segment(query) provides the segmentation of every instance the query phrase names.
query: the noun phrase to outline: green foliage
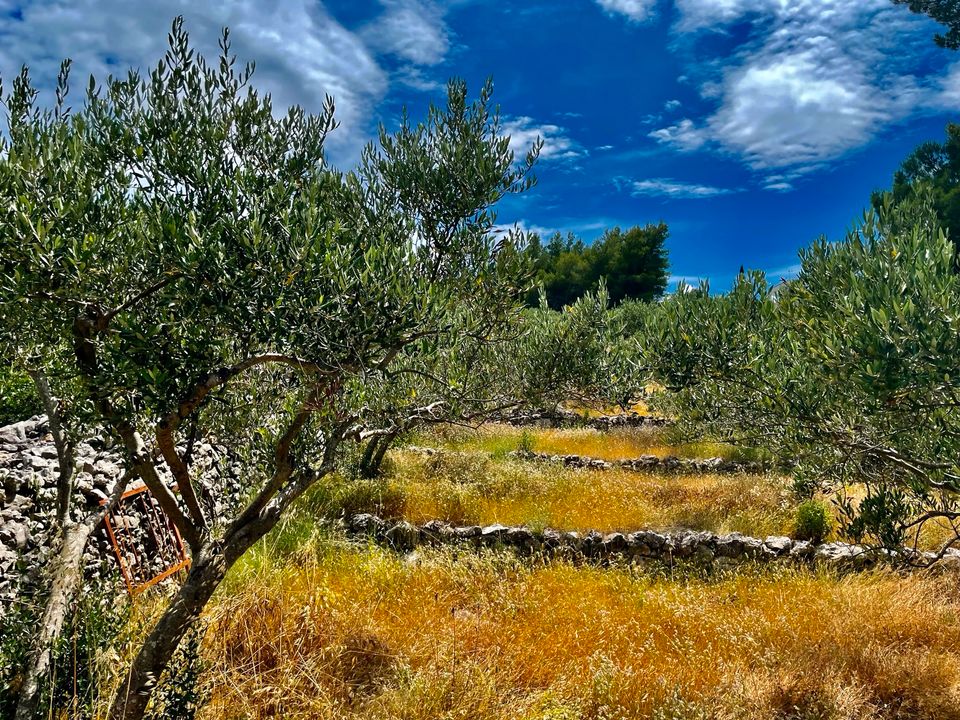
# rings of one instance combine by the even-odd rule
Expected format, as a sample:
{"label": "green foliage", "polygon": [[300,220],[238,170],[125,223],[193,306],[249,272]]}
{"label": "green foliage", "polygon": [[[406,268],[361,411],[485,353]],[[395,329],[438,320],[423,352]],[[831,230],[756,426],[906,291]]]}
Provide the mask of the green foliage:
{"label": "green foliage", "polygon": [[[533,237],[526,251],[536,270],[535,281],[543,288],[549,307],[556,309],[571,304],[588,292],[597,290],[601,280],[605,280],[611,302],[617,304],[626,299],[636,299],[648,301],[660,296],[666,288],[668,264],[665,242],[668,236],[668,229],[664,222],[656,225],[636,226],[624,231],[617,227],[606,231],[602,237],[587,245],[570,232],[565,239],[559,232],[552,236],[545,247],[538,236]],[[535,304],[537,299],[534,293],[528,296],[529,304]]]}
{"label": "green foliage", "polygon": [[877,216],[873,212],[841,243],[817,242],[801,253],[801,273],[773,300],[762,275],[743,274],[727,296],[681,293],[668,299],[642,332],[641,362],[652,376],[672,391],[669,407],[689,433],[766,449],[782,458],[795,460],[798,477],[813,487],[832,489],[841,495],[841,518],[851,536],[889,547],[901,544],[926,522],[960,518],[960,379],[955,362],[960,353],[960,280],[953,270],[954,249],[943,232],[929,194],[922,194],[896,205],[886,201]]}
{"label": "green foliage", "polygon": [[947,27],[947,32],[943,34],[936,34],[933,39],[939,47],[954,50],[960,49],[960,4],[955,0],[892,0],[896,5],[907,5],[912,12],[927,15],[932,19]]}
{"label": "green foliage", "polygon": [[[197,558],[219,558],[225,569],[281,520],[285,511],[317,481],[332,472],[340,444],[402,429],[413,421],[460,418],[496,402],[477,381],[494,375],[480,370],[508,338],[529,282],[522,234],[497,235],[494,206],[505,196],[530,189],[539,144],[517,162],[494,104],[490,82],[471,100],[464,81],[450,81],[445,104],[431,107],[419,124],[404,116],[396,133],[385,131],[364,149],[356,170],[344,174],[327,166],[322,148],[336,125],[332,98],[317,115],[296,106],[281,114],[251,83],[253,66],[238,68],[225,30],[215,61],[196,54],[179,18],[168,36],[169,50],[150,71],[88,82],[84,96],[69,102],[69,62],[62,65],[53,108],[43,108],[26,69],[0,92],[7,126],[0,132],[0,356],[44,372],[57,396],[69,442],[94,425],[113,433],[131,468],[146,482]],[[246,509],[210,518],[196,499],[195,470],[184,447],[212,435],[242,457],[259,492],[245,491]],[[120,699],[129,706],[145,702],[151,687],[144,680],[157,675],[179,638],[166,635],[159,653],[139,653],[133,674],[140,686]],[[180,491],[174,495],[160,478],[168,470]]]}
{"label": "green foliage", "polygon": [[641,389],[641,378],[632,362],[633,344],[626,336],[619,316],[608,311],[609,302],[605,284],[602,280],[596,292],[588,292],[573,303],[559,311],[551,310],[543,297],[540,308],[526,311],[517,341],[503,345],[501,361],[495,365],[514,379],[509,381],[525,404],[537,408],[548,409],[557,407],[560,403],[574,400],[586,404],[618,405],[629,407]]}
{"label": "green foliage", "polygon": [[830,534],[831,522],[828,508],[822,501],[814,499],[807,499],[797,507],[794,525],[794,538],[798,540],[806,540],[818,545]]}
{"label": "green foliage", "polygon": [[[103,685],[109,675],[104,656],[116,639],[119,631],[129,621],[130,607],[126,602],[114,603],[115,592],[89,587],[71,608],[62,632],[53,649],[53,671],[42,689],[43,705],[72,708],[71,718],[93,718],[94,709],[99,705]],[[17,693],[28,655],[31,637],[39,620],[37,607],[23,602],[13,605],[0,622],[0,717],[13,717]]]}
{"label": "green foliage", "polygon": [[[960,253],[960,125],[951,122],[946,129],[946,139],[942,142],[925,142],[918,146],[902,163],[894,175],[892,187],[889,192],[875,192],[872,196],[872,205],[878,212],[890,196],[894,203],[902,203],[921,194],[930,195],[940,223]],[[960,41],[960,24],[956,35]]]}
{"label": "green foliage", "polygon": [[17,603],[10,607],[0,619],[0,717],[13,717],[24,668],[27,660],[36,619],[29,605]]}
{"label": "green foliage", "polygon": [[[145,78],[135,73],[101,87],[92,80],[79,110],[67,110],[68,64],[61,74],[56,108],[41,110],[26,72],[16,79],[7,97],[9,127],[0,142],[0,349],[18,358],[30,358],[46,370],[71,422],[108,423],[119,433],[129,427],[151,435],[173,411],[195,432],[229,438],[254,461],[273,467],[275,448],[287,424],[307,402],[310,431],[298,434],[295,450],[303,457],[335,447],[347,431],[390,423],[397,414],[416,414],[421,403],[405,379],[444,361],[446,374],[431,385],[446,390],[485,358],[482,350],[508,327],[518,299],[526,289],[520,237],[495,238],[492,207],[501,196],[530,188],[537,147],[518,165],[492,108],[490,84],[470,103],[464,82],[450,83],[446,107],[431,107],[425,123],[408,123],[365,148],[357,171],[343,174],[325,166],[322,144],[334,126],[332,100],[318,116],[295,107],[282,116],[250,84],[252,66],[237,71],[225,34],[218,63],[196,57],[178,20],[166,56]],[[447,404],[448,416],[461,409]]]}
{"label": "green foliage", "polygon": [[20,421],[43,412],[41,403],[32,380],[25,374],[7,365],[0,365],[0,426]]}
{"label": "green foliage", "polygon": [[535,439],[533,434],[527,430],[524,430],[521,434],[517,442],[517,446],[516,450],[521,453],[530,453],[534,451],[535,447]]}

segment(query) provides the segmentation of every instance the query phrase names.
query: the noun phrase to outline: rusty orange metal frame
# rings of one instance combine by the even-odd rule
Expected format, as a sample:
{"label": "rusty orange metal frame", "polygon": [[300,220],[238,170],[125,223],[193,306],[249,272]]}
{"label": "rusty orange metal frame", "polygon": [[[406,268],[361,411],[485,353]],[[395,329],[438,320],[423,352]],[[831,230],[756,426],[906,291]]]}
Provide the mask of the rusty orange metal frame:
{"label": "rusty orange metal frame", "polygon": [[[144,520],[149,526],[149,530],[158,546],[162,550],[156,531],[165,532],[170,540],[170,549],[174,550],[177,560],[156,575],[142,581],[137,578],[128,563],[126,555],[127,549],[123,538],[119,537],[114,527],[114,516],[123,501],[145,493],[149,494],[149,488],[144,484],[122,493],[118,505],[105,516],[104,520],[107,533],[113,547],[128,593],[133,596],[158,583],[190,565],[190,560],[178,529],[162,513],[155,510],[144,501]],[[131,547],[132,554],[139,559],[140,554],[135,547]],[[123,527],[124,533],[129,533],[128,528]],[[102,500],[100,505],[105,505],[108,501]]]}

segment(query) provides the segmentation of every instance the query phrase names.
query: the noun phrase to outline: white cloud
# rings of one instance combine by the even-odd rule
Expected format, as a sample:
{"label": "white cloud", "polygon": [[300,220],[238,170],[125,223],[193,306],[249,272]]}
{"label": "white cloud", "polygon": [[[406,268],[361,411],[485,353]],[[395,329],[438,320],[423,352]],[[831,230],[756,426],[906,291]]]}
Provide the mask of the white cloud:
{"label": "white cloud", "polygon": [[739,190],[679,181],[668,178],[659,178],[647,180],[635,181],[630,186],[632,195],[639,196],[669,197],[679,199],[702,199],[739,192]]}
{"label": "white cloud", "polygon": [[435,65],[443,60],[449,48],[448,32],[443,19],[443,10],[436,4],[427,0],[380,0],[385,12],[363,31],[363,35],[371,46],[417,65]]}
{"label": "white cloud", "polygon": [[503,133],[510,135],[510,149],[514,151],[518,159],[523,157],[532,146],[539,136],[544,142],[540,155],[540,160],[570,160],[578,158],[586,154],[585,150],[567,135],[565,129],[559,126],[551,124],[545,124],[537,125],[533,118],[523,116],[507,120],[503,124]]}
{"label": "white cloud", "polygon": [[708,134],[703,128],[697,128],[692,120],[688,118],[682,120],[677,124],[650,132],[648,136],[662,143],[672,145],[683,151],[690,151],[700,149],[708,141]]}
{"label": "white cloud", "polygon": [[669,112],[677,109],[681,107],[682,103],[676,99],[672,99],[665,102],[664,109]]}
{"label": "white cloud", "polygon": [[648,136],[682,151],[697,150],[709,144],[743,159],[751,167],[767,175],[766,188],[788,191],[792,179],[832,162],[869,143],[882,130],[932,106],[960,108],[960,69],[955,78],[934,76],[924,62],[925,53],[934,52],[925,21],[885,0],[675,0],[680,15],[676,28],[679,33],[726,32],[735,22],[748,37],[728,55],[710,63],[700,63],[701,68],[715,68],[700,83],[701,96],[716,108],[700,121],[689,118],[654,131]]}
{"label": "white cloud", "polygon": [[595,0],[607,13],[623,15],[633,22],[644,22],[652,17],[657,0]]}
{"label": "white cloud", "polygon": [[493,228],[493,232],[495,236],[505,236],[511,231],[519,231],[526,235],[533,234],[538,235],[541,239],[546,240],[558,231],[556,228],[552,228],[539,225],[522,220],[519,220],[514,223],[509,225],[500,225]]}
{"label": "white cloud", "polygon": [[940,85],[940,91],[937,97],[937,105],[954,110],[960,107],[960,62],[956,62],[951,65],[946,74],[943,78]]}
{"label": "white cloud", "polygon": [[241,61],[256,60],[254,82],[258,88],[271,92],[278,110],[297,103],[314,112],[321,108],[325,93],[334,96],[341,125],[328,141],[337,158],[352,159],[368,135],[373,109],[388,90],[388,78],[360,38],[343,27],[316,0],[289,0],[275,5],[252,0],[237,0],[227,3],[196,3],[183,0],[157,0],[148,4],[123,0],[78,0],[69,4],[54,0],[30,0],[19,5],[17,13],[0,13],[0,74],[9,79],[26,62],[39,86],[51,87],[61,58],[73,58],[73,87],[83,89],[91,72],[101,81],[110,73],[124,74],[130,66],[147,71],[165,52],[167,31],[174,16],[182,14],[194,45],[210,57],[216,52],[221,27],[230,26],[233,48]]}

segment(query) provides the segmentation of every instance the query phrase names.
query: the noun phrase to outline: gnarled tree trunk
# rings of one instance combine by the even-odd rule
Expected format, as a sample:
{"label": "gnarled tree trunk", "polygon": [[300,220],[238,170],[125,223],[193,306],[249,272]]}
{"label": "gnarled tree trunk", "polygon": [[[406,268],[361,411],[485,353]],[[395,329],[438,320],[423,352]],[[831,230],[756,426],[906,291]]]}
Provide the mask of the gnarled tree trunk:
{"label": "gnarled tree trunk", "polygon": [[118,690],[111,708],[110,720],[138,720],[143,717],[155,687],[182,639],[197,620],[206,604],[229,570],[224,550],[215,543],[208,543],[194,559],[186,579],[176,595],[141,647],[129,670],[125,681]]}
{"label": "gnarled tree trunk", "polygon": [[91,523],[72,524],[64,529],[62,547],[53,567],[53,580],[37,633],[34,637],[30,660],[21,689],[15,716],[16,720],[32,720],[38,707],[40,685],[51,664],[52,647],[60,633],[67,615],[70,604],[75,596],[82,576],[81,565],[82,556],[93,527]]}

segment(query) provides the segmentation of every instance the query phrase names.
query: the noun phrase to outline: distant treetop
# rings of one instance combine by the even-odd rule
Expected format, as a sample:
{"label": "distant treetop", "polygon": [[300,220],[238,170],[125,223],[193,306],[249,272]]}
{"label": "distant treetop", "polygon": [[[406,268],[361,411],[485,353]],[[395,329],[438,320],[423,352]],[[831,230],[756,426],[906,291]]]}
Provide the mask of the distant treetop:
{"label": "distant treetop", "polygon": [[[654,300],[666,290],[669,267],[665,242],[669,233],[667,225],[662,223],[635,226],[625,231],[618,227],[608,230],[591,244],[587,244],[570,232],[565,237],[557,231],[544,245],[538,236],[532,236],[527,252],[534,266],[537,284],[543,289],[550,307],[559,308],[572,303],[588,292],[597,291],[601,278],[605,278],[611,303],[617,304],[625,299]],[[530,304],[538,303],[538,294],[536,290],[527,298]]]}

